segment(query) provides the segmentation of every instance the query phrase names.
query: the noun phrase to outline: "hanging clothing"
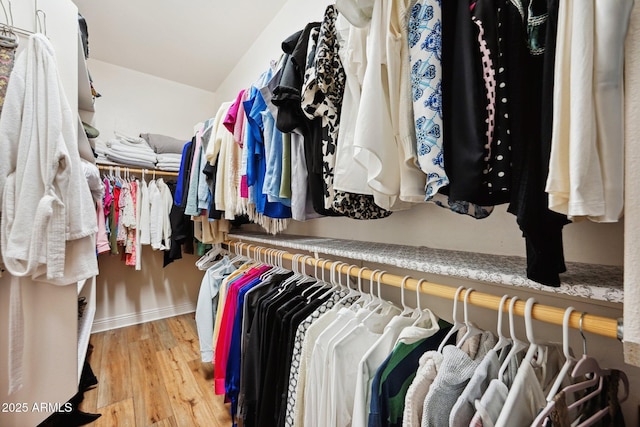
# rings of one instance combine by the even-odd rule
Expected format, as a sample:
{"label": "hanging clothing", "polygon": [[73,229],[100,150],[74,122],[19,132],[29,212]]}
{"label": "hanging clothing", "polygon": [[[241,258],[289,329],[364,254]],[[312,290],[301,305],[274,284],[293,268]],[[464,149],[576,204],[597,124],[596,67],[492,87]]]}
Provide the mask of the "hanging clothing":
{"label": "hanging clothing", "polygon": [[[24,54],[16,60],[0,118],[0,134],[5,142],[5,154],[0,162],[0,183],[2,207],[2,254],[5,266],[10,273],[62,285],[73,283],[98,274],[94,240],[97,229],[95,207],[81,165],[74,131],[76,123],[59,80],[54,50],[48,39],[39,33],[30,37]],[[38,94],[37,101],[33,94]]]}
{"label": "hanging clothing", "polygon": [[[415,134],[411,112],[411,101],[408,64],[408,29],[403,19],[408,16],[408,1],[388,2],[384,0],[375,2],[366,45],[367,64],[363,79],[361,101],[356,123],[354,147],[354,160],[367,170],[367,183],[373,192],[374,198],[377,205],[387,210],[402,210],[410,208],[413,203],[423,202],[426,176],[417,166]],[[386,36],[391,33],[391,40]]]}
{"label": "hanging clothing", "polygon": [[397,426],[402,425],[402,416],[404,408],[404,402],[406,395],[406,389],[400,385],[409,384],[415,376],[421,355],[428,351],[436,349],[446,336],[451,326],[441,320],[429,329],[412,327],[404,330],[392,352],[379,367],[373,379],[371,389],[371,401],[368,426]]}
{"label": "hanging clothing", "polygon": [[412,8],[409,20],[409,43],[413,108],[417,141],[417,147],[418,162],[422,171],[427,175],[426,190],[426,200],[430,199],[437,193],[440,188],[449,184],[449,180],[444,169],[443,150],[442,75],[442,13],[440,2],[433,0],[416,1]]}
{"label": "hanging clothing", "polygon": [[572,218],[586,217],[599,222],[617,222],[622,215],[623,205],[624,135],[623,112],[623,79],[624,45],[633,0],[618,2],[589,1],[585,3],[570,1],[560,5],[556,70],[554,85],[554,124],[549,173],[546,190],[549,194],[549,208]]}
{"label": "hanging clothing", "polygon": [[202,362],[212,362],[214,351],[212,338],[214,321],[218,300],[218,292],[222,279],[237,269],[230,261],[228,257],[224,257],[223,259],[215,264],[206,271],[201,283],[196,309],[195,319],[197,328]]}
{"label": "hanging clothing", "polygon": [[525,362],[519,367],[499,416],[494,426],[528,425],[532,423],[540,410],[546,406],[546,395],[565,361],[561,348],[557,346],[550,346],[544,350],[544,356],[535,362],[542,366],[535,370],[531,363]]}

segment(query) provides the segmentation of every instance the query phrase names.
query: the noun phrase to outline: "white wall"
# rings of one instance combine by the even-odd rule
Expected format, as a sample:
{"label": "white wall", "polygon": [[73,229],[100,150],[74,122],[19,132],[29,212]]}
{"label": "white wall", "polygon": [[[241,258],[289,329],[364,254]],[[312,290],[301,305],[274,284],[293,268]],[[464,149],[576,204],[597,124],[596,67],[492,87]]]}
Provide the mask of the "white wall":
{"label": "white wall", "polygon": [[[212,116],[216,113],[215,94],[210,92],[96,60],[89,60],[89,67],[95,86],[102,96],[95,101],[95,113],[82,112],[83,119],[91,121],[101,132],[100,138],[107,140],[113,136],[115,131],[134,136],[147,132],[163,134],[190,141],[195,124]],[[149,246],[143,246],[142,271],[138,272],[127,266],[117,256],[103,255],[99,257],[100,275],[97,280],[94,331],[108,329],[188,312],[194,310],[202,273],[193,266],[198,257],[188,255],[163,269],[162,264],[162,253],[152,251]]]}
{"label": "white wall", "polygon": [[216,91],[218,102],[235,99],[238,91],[251,85],[268,67],[271,60],[277,60],[282,53],[281,48],[281,42],[297,31],[301,30],[309,21],[322,21],[326,6],[334,2],[323,0],[317,1],[291,0],[284,4],[280,11],[257,38],[255,42],[238,63],[233,70]]}
{"label": "white wall", "polygon": [[[216,98],[214,93],[93,59],[89,59],[88,66],[96,88],[102,96],[96,100],[93,122],[101,133],[100,138],[106,140],[113,137],[115,131],[129,135],[136,136],[141,133],[158,133],[190,141],[193,131],[193,126],[197,123],[213,116],[217,110]],[[83,118],[91,118],[87,113],[83,111]]]}
{"label": "white wall", "polygon": [[[406,212],[395,213],[385,220],[367,221],[358,221],[342,218],[322,218],[303,223],[293,221],[286,233],[392,243],[507,255],[525,255],[524,243],[514,217],[506,212],[506,206],[498,207],[490,217],[484,220],[476,220],[447,211],[433,205],[423,205]],[[329,2],[306,2],[302,0],[289,0],[216,92],[219,101],[233,99],[240,89],[248,86],[266,67],[270,59],[277,58],[280,52],[280,43],[286,36],[303,27],[306,22],[322,19],[324,9]],[[624,224],[598,224],[583,222],[566,226],[564,233],[565,258],[569,261],[622,265],[624,254],[623,242]],[[622,344],[590,334],[588,338],[588,347],[600,360],[603,366],[622,368],[628,373],[632,383],[632,395],[624,407],[627,425],[637,425],[637,407],[640,399],[637,388],[640,384],[640,369],[624,364]],[[593,304],[583,299],[579,301],[506,287],[480,284],[473,284],[474,288],[499,295],[506,293],[518,295],[523,298],[535,295],[539,302],[562,307],[573,305],[579,310],[611,317],[619,317],[622,312],[622,304]],[[434,299],[429,301],[429,306],[442,315],[450,318],[451,302]],[[542,337],[556,340],[559,336],[559,328],[542,324],[539,330]],[[479,308],[478,317],[486,328],[492,327],[496,314]],[[454,286],[464,285],[469,286],[470,282],[434,276],[433,280]],[[385,289],[387,296],[393,300],[400,300],[396,289]],[[411,272],[380,266],[373,266],[403,275]],[[573,334],[572,338],[576,352],[582,351],[578,337]]]}

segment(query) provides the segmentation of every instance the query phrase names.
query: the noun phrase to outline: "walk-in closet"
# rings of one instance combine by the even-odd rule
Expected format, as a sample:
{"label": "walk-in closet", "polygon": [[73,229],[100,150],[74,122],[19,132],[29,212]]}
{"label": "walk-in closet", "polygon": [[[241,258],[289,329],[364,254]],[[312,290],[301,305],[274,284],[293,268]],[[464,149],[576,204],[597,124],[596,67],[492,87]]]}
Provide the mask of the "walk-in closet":
{"label": "walk-in closet", "polygon": [[142,0],[0,0],[0,347],[0,426],[5,427],[201,427],[319,427],[640,426],[640,249],[640,167],[640,10],[633,0],[274,0],[245,2]]}

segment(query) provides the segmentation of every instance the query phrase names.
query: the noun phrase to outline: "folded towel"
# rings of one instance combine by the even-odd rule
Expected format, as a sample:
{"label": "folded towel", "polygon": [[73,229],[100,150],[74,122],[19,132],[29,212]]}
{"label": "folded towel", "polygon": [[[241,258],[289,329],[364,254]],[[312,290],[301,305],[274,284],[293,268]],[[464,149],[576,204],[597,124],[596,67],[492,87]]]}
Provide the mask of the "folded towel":
{"label": "folded towel", "polygon": [[131,166],[151,169],[155,169],[155,164],[156,163],[130,157],[124,157],[120,156],[116,153],[107,153],[107,159],[120,164],[124,166]]}
{"label": "folded towel", "polygon": [[157,154],[172,153],[181,154],[186,141],[163,135],[146,133],[140,135],[153,149]]}
{"label": "folded towel", "polygon": [[158,162],[164,161],[165,162],[175,162],[180,163],[182,158],[182,154],[158,154],[157,157]]}

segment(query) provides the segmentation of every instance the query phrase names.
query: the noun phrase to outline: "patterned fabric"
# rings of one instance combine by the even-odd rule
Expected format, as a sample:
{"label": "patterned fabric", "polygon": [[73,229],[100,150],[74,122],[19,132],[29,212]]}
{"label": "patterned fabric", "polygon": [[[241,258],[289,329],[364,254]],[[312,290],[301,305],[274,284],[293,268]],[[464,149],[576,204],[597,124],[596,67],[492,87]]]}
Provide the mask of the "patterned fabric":
{"label": "patterned fabric", "polygon": [[292,427],[294,424],[294,409],[296,402],[296,390],[299,376],[300,360],[302,350],[302,346],[306,332],[313,322],[330,309],[339,301],[339,294],[334,294],[333,298],[329,299],[319,307],[300,324],[297,329],[293,349],[289,379],[285,425],[287,427]]}
{"label": "patterned fabric", "polygon": [[16,47],[11,48],[0,45],[0,114],[3,106],[11,71],[12,71],[15,58]]}
{"label": "patterned fabric", "polygon": [[484,178],[484,184],[491,201],[496,204],[506,203],[509,199],[511,188],[511,147],[510,126],[506,64],[503,59],[504,43],[505,38],[500,20],[504,13],[502,8],[493,0],[484,0],[476,2],[472,14],[472,20],[478,28],[479,53],[482,59],[483,78],[486,86],[488,120],[487,135],[487,145],[486,168],[483,172]]}
{"label": "patterned fabric", "polygon": [[339,191],[335,191],[333,206],[334,210],[352,219],[361,220],[368,220],[381,219],[390,216],[392,212],[379,207],[375,204],[373,195],[358,194]]}
{"label": "patterned fabric", "polygon": [[325,12],[325,16],[316,40],[311,37],[310,45],[315,44],[308,51],[314,55],[308,61],[303,90],[302,108],[309,120],[319,116],[322,120],[322,146],[323,160],[322,171],[324,180],[324,197],[326,209],[333,209],[337,212],[353,219],[376,219],[388,217],[391,213],[375,205],[373,196],[344,192],[335,190],[333,184],[340,116],[343,97],[346,81],[346,75],[339,54],[339,45],[336,24],[338,14],[335,5],[329,5]]}
{"label": "patterned fabric", "polygon": [[[337,32],[336,27],[337,13],[335,5],[331,5],[326,8],[324,19],[320,28],[315,49],[310,46],[309,52],[315,51],[315,57],[310,60],[305,75],[303,91],[302,107],[306,116],[311,120],[317,117],[322,117],[322,148],[323,160],[322,171],[324,183],[324,192],[325,208],[330,209],[332,205],[334,196],[333,182],[337,135],[339,125],[340,111],[345,84],[346,76],[338,54]],[[315,41],[311,36],[310,45]]]}
{"label": "patterned fabric", "polygon": [[430,200],[437,192],[439,188],[448,185],[449,181],[444,168],[442,135],[443,131],[442,98],[442,41],[441,0],[420,0],[413,6],[409,19],[409,46],[411,69],[411,80],[417,141],[418,162],[421,169],[427,174],[426,195],[426,200]]}

